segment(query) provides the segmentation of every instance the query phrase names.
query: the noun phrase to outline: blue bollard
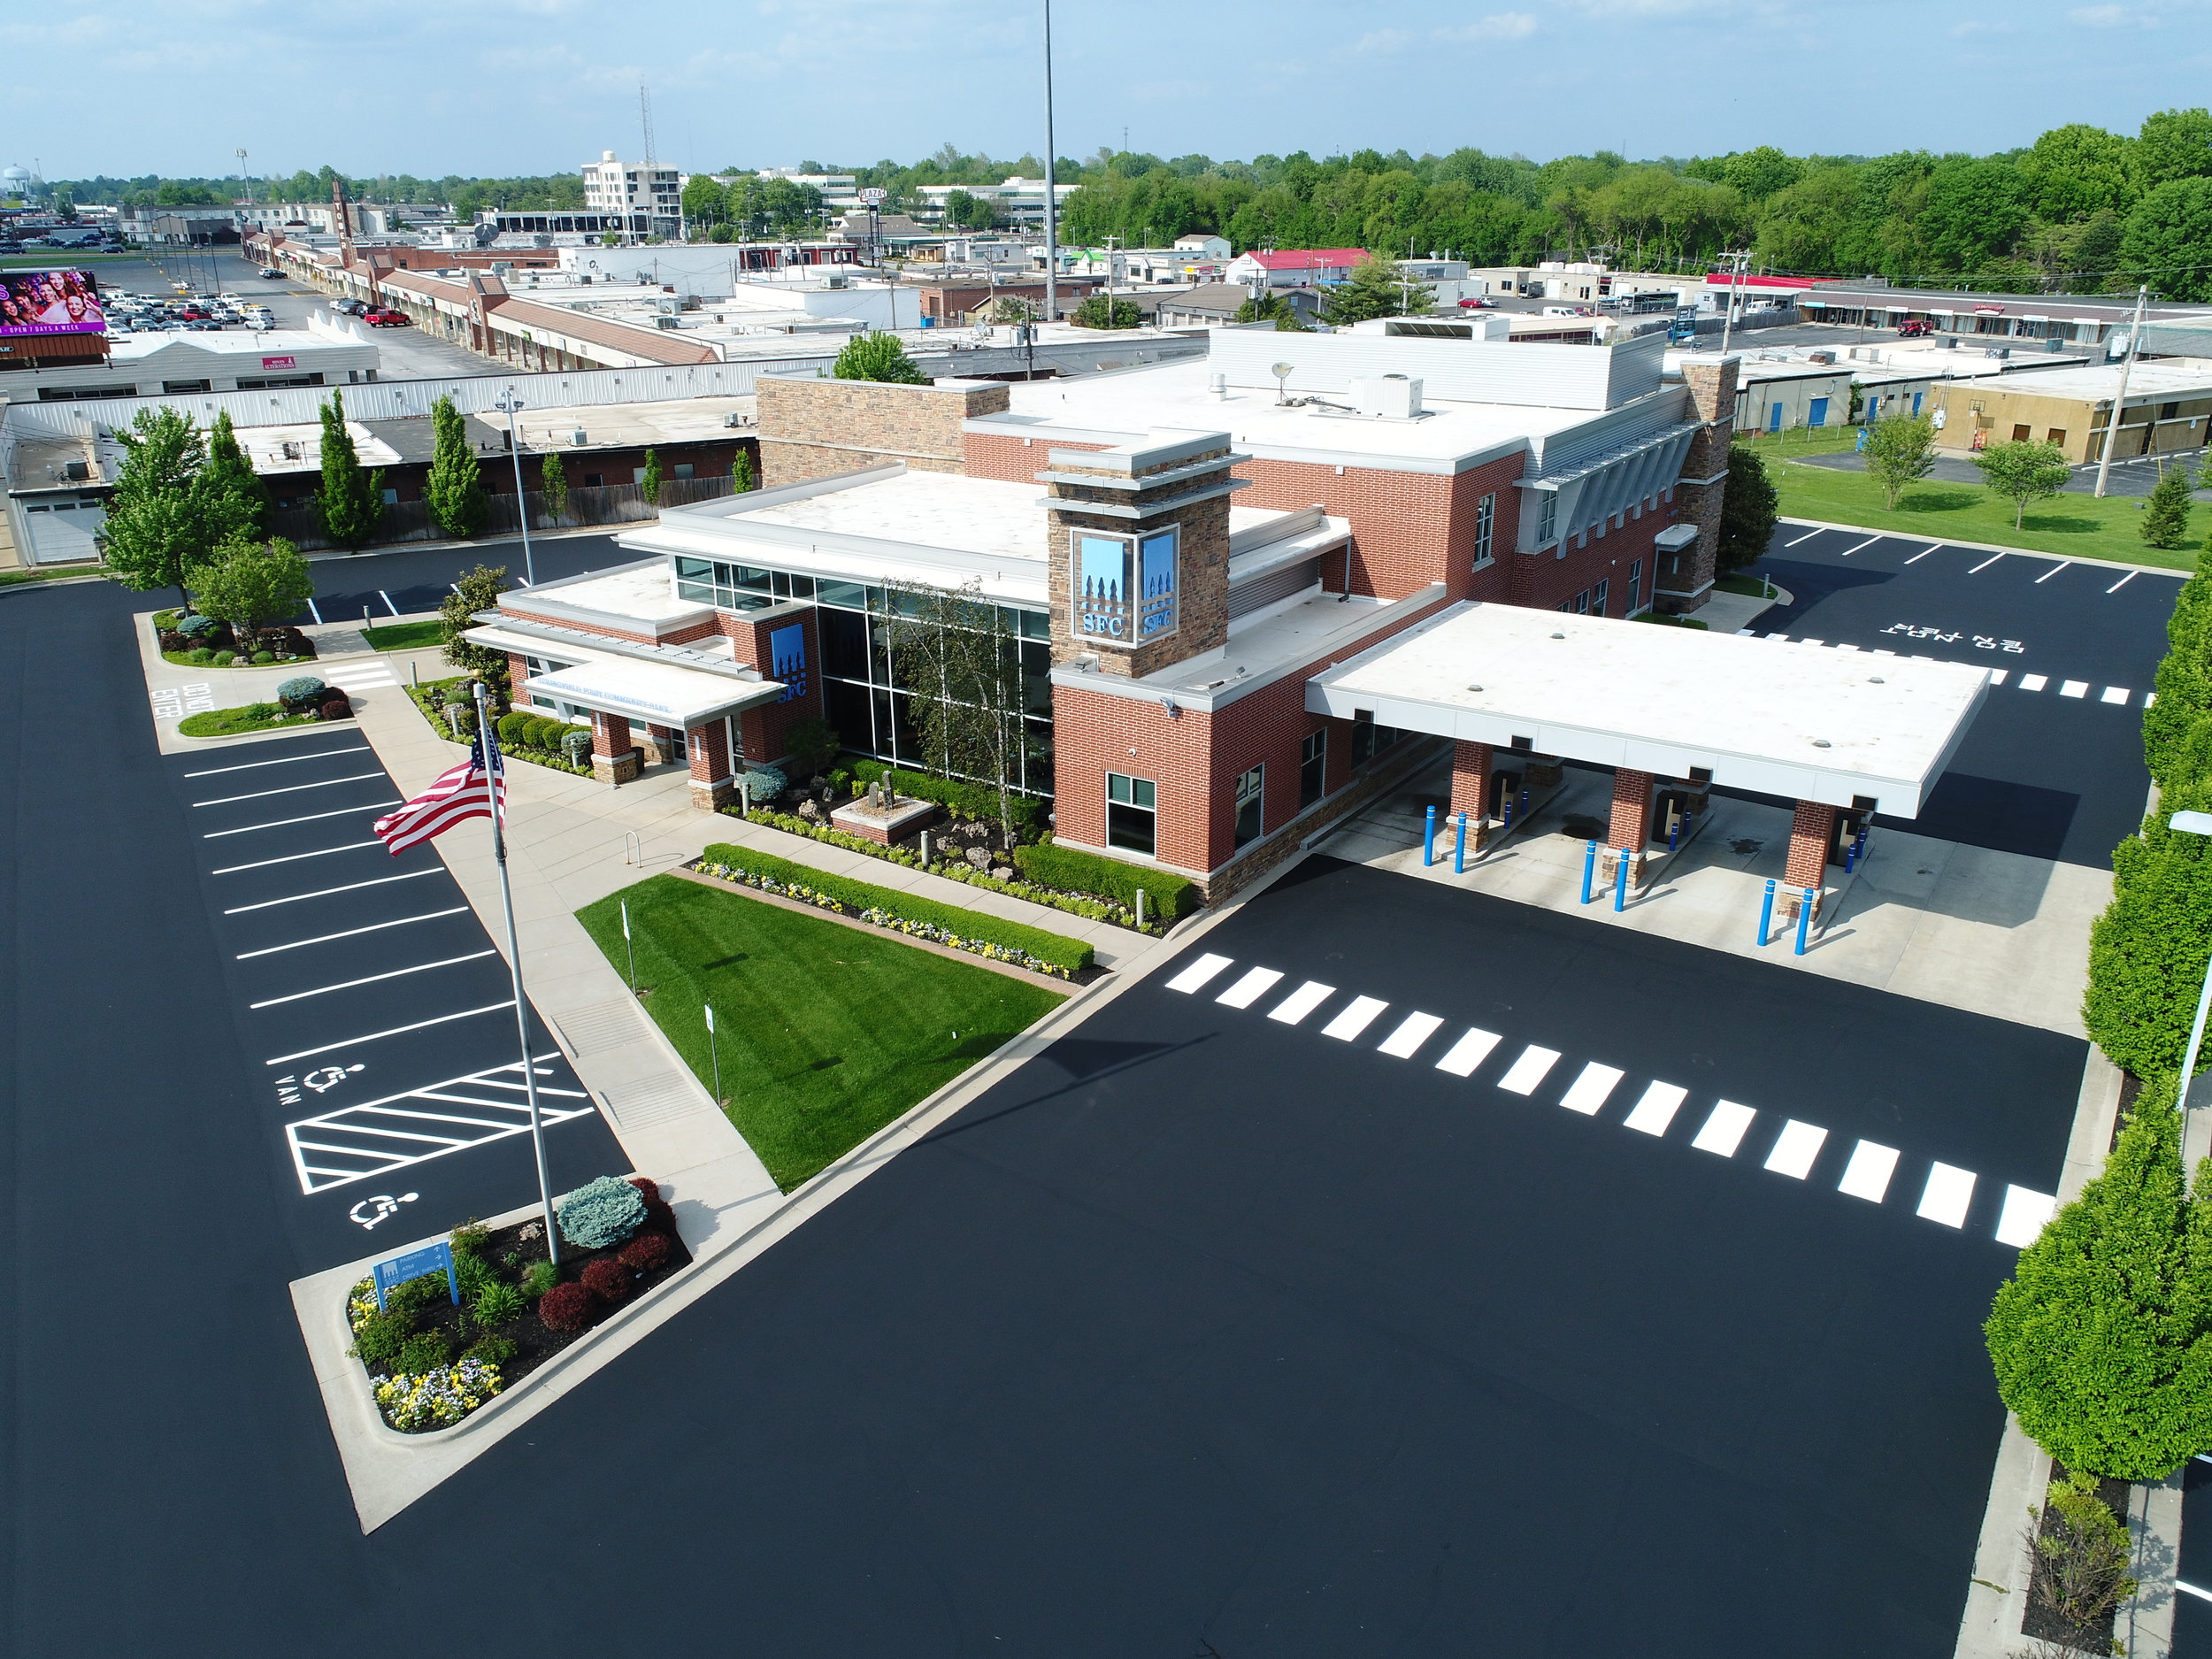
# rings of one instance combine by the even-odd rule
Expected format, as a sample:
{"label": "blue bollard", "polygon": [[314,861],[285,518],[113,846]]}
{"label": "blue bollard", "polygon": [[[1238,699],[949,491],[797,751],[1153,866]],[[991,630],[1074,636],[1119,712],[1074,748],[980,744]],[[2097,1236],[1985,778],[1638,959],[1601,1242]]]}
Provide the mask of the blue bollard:
{"label": "blue bollard", "polygon": [[1814,888],[1807,887],[1802,892],[1797,933],[1793,954],[1800,956],[1806,953],[1816,895]]}
{"label": "blue bollard", "polygon": [[1858,845],[1855,839],[1854,843],[1847,849],[1846,865],[1845,865],[1847,876],[1851,874],[1855,867],[1858,851]]}
{"label": "blue bollard", "polygon": [[1457,815],[1457,837],[1455,845],[1454,864],[1455,874],[1463,874],[1467,837],[1468,814],[1463,810]]}
{"label": "blue bollard", "polygon": [[1525,817],[1529,803],[1529,790],[1525,787],[1519,793],[1519,809]]}
{"label": "blue bollard", "polygon": [[1756,943],[1761,949],[1770,941],[1770,924],[1778,883],[1773,879],[1767,879],[1765,887]]}
{"label": "blue bollard", "polygon": [[1630,854],[1628,849],[1620,849],[1617,865],[1614,901],[1614,909],[1617,913],[1624,911],[1628,884]]}
{"label": "blue bollard", "polygon": [[1681,822],[1680,815],[1676,815],[1671,819],[1669,833],[1669,847],[1671,854],[1678,849],[1678,838]]}
{"label": "blue bollard", "polygon": [[1430,804],[1426,809],[1424,843],[1424,867],[1432,865],[1434,859],[1434,844],[1437,814],[1435,804]]}
{"label": "blue bollard", "polygon": [[1509,833],[1513,817],[1513,803],[1509,798],[1505,802],[1502,809],[1501,835],[1502,837]]}
{"label": "blue bollard", "polygon": [[1581,903],[1586,906],[1592,901],[1594,878],[1598,851],[1598,843],[1593,840],[1587,843],[1581,889]]}

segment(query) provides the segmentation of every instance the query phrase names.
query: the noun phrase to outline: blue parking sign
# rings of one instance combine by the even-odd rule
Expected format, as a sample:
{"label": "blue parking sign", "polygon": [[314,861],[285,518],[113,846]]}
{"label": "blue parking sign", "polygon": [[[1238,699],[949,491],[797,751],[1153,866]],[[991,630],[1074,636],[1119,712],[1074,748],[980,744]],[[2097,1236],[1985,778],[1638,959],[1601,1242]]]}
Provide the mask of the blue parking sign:
{"label": "blue parking sign", "polygon": [[460,1301],[453,1256],[449,1241],[442,1240],[375,1264],[373,1278],[380,1310],[384,1310],[388,1292],[415,1278],[442,1270],[447,1277],[451,1302],[457,1306]]}

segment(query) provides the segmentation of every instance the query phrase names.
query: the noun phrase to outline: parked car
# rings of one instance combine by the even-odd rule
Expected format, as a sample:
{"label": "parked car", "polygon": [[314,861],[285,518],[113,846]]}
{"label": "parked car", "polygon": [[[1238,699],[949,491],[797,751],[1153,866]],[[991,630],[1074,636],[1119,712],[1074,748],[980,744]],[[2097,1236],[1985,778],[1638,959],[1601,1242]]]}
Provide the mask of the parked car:
{"label": "parked car", "polygon": [[372,326],[411,326],[411,319],[403,313],[386,309],[370,310],[363,314],[363,319]]}
{"label": "parked car", "polygon": [[1932,335],[1935,330],[1932,322],[1925,319],[1907,319],[1899,325],[1896,331],[1899,337],[1923,337]]}
{"label": "parked car", "polygon": [[260,270],[258,274],[262,280],[281,280],[282,276],[280,270],[274,268],[265,268]]}
{"label": "parked car", "polygon": [[363,315],[368,309],[363,302],[349,298],[337,300],[333,303],[332,311],[342,314],[355,316]]}
{"label": "parked car", "polygon": [[1464,297],[1456,302],[1460,309],[1495,309],[1498,303],[1494,299],[1486,296]]}

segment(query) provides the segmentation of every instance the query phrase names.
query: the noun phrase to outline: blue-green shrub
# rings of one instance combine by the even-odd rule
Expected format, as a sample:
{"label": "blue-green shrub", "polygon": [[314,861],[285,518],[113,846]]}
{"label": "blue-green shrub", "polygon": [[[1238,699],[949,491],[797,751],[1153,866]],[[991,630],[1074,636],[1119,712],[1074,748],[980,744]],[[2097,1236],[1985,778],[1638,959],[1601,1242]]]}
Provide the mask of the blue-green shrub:
{"label": "blue-green shrub", "polygon": [[643,1198],[629,1183],[611,1176],[603,1176],[556,1201],[556,1215],[563,1237],[582,1248],[597,1250],[617,1246],[634,1235],[645,1220],[646,1211]]}
{"label": "blue-green shrub", "polygon": [[177,623],[175,630],[190,638],[197,638],[213,632],[221,625],[216,618],[200,614],[183,616]]}
{"label": "blue-green shrub", "polygon": [[771,766],[748,768],[744,775],[747,798],[755,805],[766,805],[780,798],[788,787],[787,778],[780,769]]}
{"label": "blue-green shrub", "polygon": [[326,687],[324,680],[312,676],[296,676],[281,682],[276,688],[276,698],[288,707],[311,707],[319,701]]}
{"label": "blue-green shrub", "polygon": [[562,750],[570,764],[580,767],[588,764],[592,749],[592,733],[588,728],[571,726],[561,739]]}

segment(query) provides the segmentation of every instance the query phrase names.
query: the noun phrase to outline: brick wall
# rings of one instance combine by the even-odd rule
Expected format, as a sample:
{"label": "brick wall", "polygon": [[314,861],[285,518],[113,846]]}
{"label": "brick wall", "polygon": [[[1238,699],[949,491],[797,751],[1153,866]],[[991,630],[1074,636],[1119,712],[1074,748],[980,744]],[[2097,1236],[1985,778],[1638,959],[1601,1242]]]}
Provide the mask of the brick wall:
{"label": "brick wall", "polygon": [[1678,613],[1696,610],[1709,596],[1716,573],[1718,527],[1732,440],[1738,363],[1732,357],[1716,364],[1690,365],[1684,370],[1685,383],[1691,395],[1693,418],[1704,424],[1692,439],[1680,472],[1685,482],[1677,489],[1676,520],[1698,526],[1700,538],[1691,549],[1669,560],[1661,585],[1662,608]]}
{"label": "brick wall", "polygon": [[1007,411],[1011,393],[1004,383],[956,380],[918,386],[762,374],[757,382],[761,481],[769,487],[838,473],[897,459],[917,471],[959,472],[966,469],[962,424],[966,419]]}
{"label": "brick wall", "polygon": [[1586,546],[1577,547],[1569,537],[1565,558],[1555,557],[1556,549],[1514,557],[1514,589],[1509,602],[1540,609],[1555,609],[1604,580],[1609,581],[1606,614],[1616,618],[1626,616],[1628,584],[1632,567],[1641,562],[1641,602],[1649,604],[1654,595],[1655,572],[1662,558],[1652,544],[1656,535],[1678,520],[1663,503],[1655,511],[1647,508],[1640,518],[1625,515],[1621,525],[1591,535]]}
{"label": "brick wall", "polygon": [[783,611],[765,621],[751,621],[754,612],[718,612],[720,631],[732,640],[734,660],[757,668],[765,676],[773,677],[770,634],[795,623],[803,629],[807,667],[803,690],[796,697],[746,711],[738,719],[746,759],[754,764],[772,763],[786,756],[789,728],[800,720],[820,717],[823,711],[818,614],[810,607],[796,612]]}

